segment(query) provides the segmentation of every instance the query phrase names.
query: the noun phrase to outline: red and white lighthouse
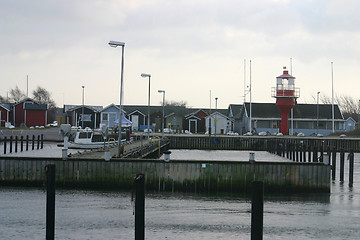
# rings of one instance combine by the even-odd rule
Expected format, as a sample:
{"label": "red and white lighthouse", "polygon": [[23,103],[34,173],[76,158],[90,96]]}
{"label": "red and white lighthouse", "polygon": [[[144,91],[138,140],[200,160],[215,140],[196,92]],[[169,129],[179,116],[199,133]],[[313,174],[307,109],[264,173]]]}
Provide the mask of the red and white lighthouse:
{"label": "red and white lighthouse", "polygon": [[289,131],[288,126],[288,116],[290,111],[295,104],[295,99],[299,97],[299,89],[295,87],[295,77],[291,76],[285,66],[282,74],[276,78],[276,87],[272,89],[272,97],[276,97],[276,105],[279,109],[281,113],[280,132],[285,135],[288,135]]}

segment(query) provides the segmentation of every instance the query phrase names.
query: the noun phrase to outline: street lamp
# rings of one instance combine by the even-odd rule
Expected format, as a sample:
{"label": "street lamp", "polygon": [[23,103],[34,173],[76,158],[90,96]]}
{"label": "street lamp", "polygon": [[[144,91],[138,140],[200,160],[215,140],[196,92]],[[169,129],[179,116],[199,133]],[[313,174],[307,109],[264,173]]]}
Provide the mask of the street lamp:
{"label": "street lamp", "polygon": [[320,92],[317,92],[317,135],[319,131],[319,96]]}
{"label": "street lamp", "polygon": [[125,43],[123,42],[113,41],[108,42],[109,46],[116,48],[116,47],[120,46],[122,47],[122,51],[121,68],[121,73],[120,92],[120,97],[119,116],[119,127],[118,144],[118,148],[117,157],[120,157],[121,149],[121,142],[122,138],[121,134],[122,130],[122,124],[121,126],[122,120],[122,101],[123,83],[123,77],[124,59],[124,51]]}
{"label": "street lamp", "polygon": [[163,117],[162,132],[162,137],[164,140],[164,136],[165,120],[165,110],[164,112],[165,108],[165,90],[158,90],[158,93],[163,93],[163,103],[162,101],[163,109]]}
{"label": "street lamp", "polygon": [[82,94],[82,113],[81,117],[82,125],[82,129],[84,129],[84,90],[85,86],[82,86],[82,91],[83,89]]}
{"label": "street lamp", "polygon": [[215,137],[217,133],[217,102],[218,98],[216,96],[215,98],[215,110],[216,108],[215,113]]}
{"label": "street lamp", "polygon": [[142,77],[146,78],[147,76],[149,80],[148,95],[148,116],[147,123],[148,127],[147,125],[148,131],[147,129],[148,139],[148,144],[150,144],[150,82],[151,74],[142,73],[141,76]]}

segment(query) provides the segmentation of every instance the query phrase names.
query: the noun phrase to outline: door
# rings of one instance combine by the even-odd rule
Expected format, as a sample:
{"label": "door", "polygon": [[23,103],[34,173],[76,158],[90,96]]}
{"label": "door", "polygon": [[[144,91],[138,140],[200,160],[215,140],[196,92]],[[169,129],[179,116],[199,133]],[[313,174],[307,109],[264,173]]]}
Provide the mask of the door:
{"label": "door", "polygon": [[132,127],[133,131],[138,131],[139,125],[139,116],[137,115],[131,115]]}
{"label": "door", "polygon": [[108,118],[108,124],[109,128],[112,128],[114,125],[115,119],[116,121],[117,114],[115,113],[109,113]]}
{"label": "door", "polygon": [[197,133],[197,121],[195,120],[190,119],[189,122],[189,131],[192,133]]}

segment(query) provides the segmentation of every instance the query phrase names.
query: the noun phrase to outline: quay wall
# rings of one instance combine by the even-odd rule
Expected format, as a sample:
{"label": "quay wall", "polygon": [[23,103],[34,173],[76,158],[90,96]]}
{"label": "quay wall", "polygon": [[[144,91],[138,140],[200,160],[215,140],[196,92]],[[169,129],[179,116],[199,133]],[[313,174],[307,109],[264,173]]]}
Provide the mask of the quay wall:
{"label": "quay wall", "polygon": [[272,148],[277,148],[278,146],[282,146],[286,148],[290,145],[295,146],[299,149],[303,149],[306,150],[312,148],[312,149],[325,150],[331,149],[339,152],[340,150],[349,151],[360,152],[360,142],[358,138],[354,138],[308,137],[277,136],[229,136],[221,135],[208,137],[208,135],[173,135],[169,136],[171,149],[199,149],[206,150],[210,149],[233,150],[245,150],[264,151],[268,151]]}
{"label": "quay wall", "polygon": [[75,159],[63,160],[59,158],[38,158],[12,157],[0,157],[0,185],[37,186],[42,186],[45,180],[45,165],[54,163],[56,167],[56,182],[57,186],[68,188],[91,188],[124,190],[133,188],[133,179],[137,173],[145,173],[147,191],[165,191],[207,193],[221,193],[242,194],[250,191],[251,182],[255,180],[264,182],[265,192],[294,192],[298,193],[311,192],[330,192],[330,166],[320,163],[269,162],[257,162],[253,163],[233,161],[200,161],[178,160],[167,163],[158,159],[112,159],[108,162],[98,159]]}

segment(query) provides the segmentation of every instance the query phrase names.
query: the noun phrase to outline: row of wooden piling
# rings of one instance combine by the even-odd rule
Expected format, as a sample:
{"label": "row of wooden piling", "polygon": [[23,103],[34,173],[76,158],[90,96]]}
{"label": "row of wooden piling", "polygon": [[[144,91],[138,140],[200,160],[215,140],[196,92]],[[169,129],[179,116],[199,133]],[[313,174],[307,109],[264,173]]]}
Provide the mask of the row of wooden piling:
{"label": "row of wooden piling", "polygon": [[[55,240],[55,201],[56,169],[55,164],[49,164],[45,166],[47,195],[46,202],[46,240]],[[137,174],[134,180],[135,192],[135,206],[134,210],[135,220],[135,240],[141,240],[145,239],[145,174]]]}
{"label": "row of wooden piling", "polygon": [[[35,135],[32,135],[32,137],[30,140],[28,134],[24,140],[24,136],[20,136],[20,140],[17,135],[16,137],[10,136],[9,139],[6,137],[2,140],[4,148],[3,149],[3,153],[6,154],[8,153],[8,144],[9,146],[9,153],[13,152],[17,153],[19,149],[21,152],[30,150],[29,149],[29,145],[31,146],[31,150],[38,149],[43,149],[43,145],[44,139],[43,134],[37,136],[37,141]],[[25,142],[25,147],[24,145]]]}
{"label": "row of wooden piling", "polygon": [[[261,151],[265,151],[270,148],[278,145],[274,143],[282,143],[283,145],[290,144],[299,147],[301,146],[306,147],[322,149],[334,149],[338,150],[343,149],[350,152],[351,148],[355,152],[360,152],[360,142],[356,139],[328,138],[316,138],[310,137],[306,138],[292,137],[281,137],[259,136],[222,136],[220,135],[216,136],[192,135],[188,136],[180,135],[171,135],[167,137],[171,140],[170,148],[175,149],[192,149],[215,150],[242,150]],[[306,151],[310,151],[307,148]]]}
{"label": "row of wooden piling", "polygon": [[[273,140],[269,140],[267,145],[268,147],[267,151],[269,152],[296,162],[321,162],[332,166],[332,180],[336,180],[336,164],[337,152],[336,148],[330,148],[329,146],[321,145],[313,146],[315,145],[307,145],[302,142],[285,141],[281,141],[278,139]],[[354,151],[351,149],[348,154],[349,166],[349,186],[353,186],[354,160]],[[340,148],[340,181],[344,183],[345,157],[345,150]]]}
{"label": "row of wooden piling", "polygon": [[[251,216],[251,240],[263,240],[263,221],[264,191],[264,187],[263,182],[257,181],[252,182],[252,194],[251,201],[252,199]],[[135,240],[141,240],[145,239],[145,174],[136,174],[134,181],[135,201],[134,213],[135,217]],[[55,176],[56,176],[54,164],[50,164],[45,166],[46,178],[46,187],[47,191],[46,208],[46,239],[51,240],[55,239]]]}

